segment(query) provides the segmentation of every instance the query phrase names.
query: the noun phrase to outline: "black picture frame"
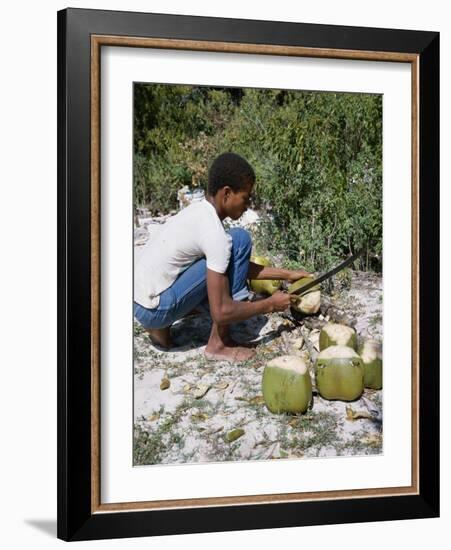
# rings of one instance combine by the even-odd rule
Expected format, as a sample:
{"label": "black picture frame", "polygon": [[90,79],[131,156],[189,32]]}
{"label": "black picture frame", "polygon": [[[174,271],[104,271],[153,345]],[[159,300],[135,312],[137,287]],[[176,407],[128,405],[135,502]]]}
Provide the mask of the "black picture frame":
{"label": "black picture frame", "polygon": [[[76,9],[58,11],[58,537],[66,541],[286,527],[293,526],[437,517],[439,513],[439,33],[431,32],[155,14]],[[93,284],[93,255],[98,253],[92,245],[93,212],[92,207],[93,179],[92,88],[93,36],[190,41],[208,49],[209,42],[286,48],[295,47],[334,58],[390,59],[390,54],[405,55],[415,66],[417,73],[416,99],[418,116],[413,165],[417,165],[417,235],[418,257],[413,302],[417,308],[418,359],[419,381],[414,396],[418,401],[418,460],[416,464],[418,481],[416,494],[406,494],[280,502],[129,511],[125,502],[120,510],[104,513],[95,504],[97,498],[93,491],[93,449],[97,443],[92,431],[93,364],[93,345],[98,318],[93,318],[93,298],[98,289]]]}

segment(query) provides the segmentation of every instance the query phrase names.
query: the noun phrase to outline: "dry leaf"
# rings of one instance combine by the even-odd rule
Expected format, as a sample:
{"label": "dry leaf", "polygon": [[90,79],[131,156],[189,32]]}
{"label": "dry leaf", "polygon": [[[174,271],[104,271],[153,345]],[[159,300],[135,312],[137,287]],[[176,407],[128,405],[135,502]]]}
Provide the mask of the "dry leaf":
{"label": "dry leaf", "polygon": [[356,411],[349,406],[347,406],[346,409],[346,419],[352,421],[359,419],[371,419],[373,418],[368,412],[364,411]]}
{"label": "dry leaf", "polygon": [[376,447],[381,445],[382,441],[382,438],[380,434],[372,434],[366,437],[365,437],[361,440],[363,444]]}
{"label": "dry leaf", "polygon": [[212,386],[202,384],[198,384],[200,385],[197,385],[195,391],[194,389],[193,396],[197,399],[198,399],[204,396],[208,391],[211,387]]}
{"label": "dry leaf", "polygon": [[257,395],[250,399],[248,399],[248,402],[253,405],[260,405],[265,403],[264,397],[261,395]]}
{"label": "dry leaf", "polygon": [[156,414],[150,415],[147,419],[147,420],[152,422],[153,421],[159,420],[160,416],[157,412]]}
{"label": "dry leaf", "polygon": [[160,385],[160,389],[163,390],[165,390],[169,388],[170,386],[170,380],[167,378],[163,378],[161,381]]}
{"label": "dry leaf", "polygon": [[191,420],[196,421],[204,421],[208,419],[209,418],[207,414],[199,412],[191,415]]}
{"label": "dry leaf", "polygon": [[246,432],[243,429],[240,428],[232,430],[226,434],[225,438],[227,442],[232,442],[236,440],[242,436]]}
{"label": "dry leaf", "polygon": [[189,392],[192,387],[191,384],[186,384],[183,388],[183,392],[185,393]]}
{"label": "dry leaf", "polygon": [[223,390],[225,389],[230,385],[226,382],[221,382],[223,383],[218,383],[213,385],[214,388],[216,389]]}

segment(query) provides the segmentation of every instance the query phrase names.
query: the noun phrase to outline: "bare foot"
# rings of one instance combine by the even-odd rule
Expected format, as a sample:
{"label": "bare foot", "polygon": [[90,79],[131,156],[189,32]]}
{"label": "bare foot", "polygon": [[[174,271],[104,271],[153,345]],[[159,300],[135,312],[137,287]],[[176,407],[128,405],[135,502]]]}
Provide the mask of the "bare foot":
{"label": "bare foot", "polygon": [[210,360],[223,360],[231,362],[238,362],[245,361],[252,358],[256,353],[254,349],[250,349],[244,345],[238,343],[231,338],[229,330],[229,325],[219,325],[213,322],[209,340],[204,352],[205,357]]}
{"label": "bare foot", "polygon": [[170,326],[162,329],[146,329],[152,342],[152,343],[165,349],[168,349],[172,347],[172,342],[170,334]]}
{"label": "bare foot", "polygon": [[234,347],[251,348],[255,348],[256,344],[251,342],[247,343],[248,342],[243,342],[241,343],[234,340],[229,336],[228,336],[223,339],[224,344],[229,347]]}
{"label": "bare foot", "polygon": [[239,345],[235,342],[234,346],[225,345],[221,347],[215,348],[207,346],[204,353],[205,357],[210,360],[223,360],[228,361],[233,363],[238,362],[245,361],[252,358],[256,353],[254,349],[250,349]]}

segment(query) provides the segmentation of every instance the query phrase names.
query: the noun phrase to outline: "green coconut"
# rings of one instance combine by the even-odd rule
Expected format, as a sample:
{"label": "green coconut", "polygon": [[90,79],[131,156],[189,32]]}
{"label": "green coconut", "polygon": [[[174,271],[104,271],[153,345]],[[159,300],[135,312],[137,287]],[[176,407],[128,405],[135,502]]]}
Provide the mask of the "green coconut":
{"label": "green coconut", "polygon": [[345,325],[332,323],[329,323],[323,327],[320,333],[319,345],[321,351],[331,346],[345,346],[350,347],[355,350],[357,349],[357,340],[356,333],[354,329]]}
{"label": "green coconut", "polygon": [[[298,301],[292,305],[293,309],[301,313],[308,314],[315,314],[319,311],[321,303],[321,293],[319,284],[314,286],[303,294],[297,295]],[[288,292],[290,293],[301,288],[308,283],[312,281],[312,277],[304,277],[288,286]]]}
{"label": "green coconut", "polygon": [[[250,278],[249,282],[251,289],[258,294],[264,294],[271,295],[278,290],[281,286],[281,280],[251,279]],[[266,266],[270,266],[271,264],[268,258],[261,256],[251,256],[251,261],[259,265]]]}
{"label": "green coconut", "polygon": [[349,347],[343,346],[330,346],[319,353],[315,364],[316,386],[319,393],[324,399],[333,400],[352,401],[358,398],[362,394],[364,387],[364,369],[362,360],[355,350]]}
{"label": "green coconut", "polygon": [[359,349],[359,353],[363,362],[364,370],[364,387],[378,390],[382,388],[382,346],[377,340],[368,339],[363,342]]}
{"label": "green coconut", "polygon": [[285,355],[273,359],[266,365],[263,373],[262,384],[262,392],[266,405],[271,412],[276,413],[302,413],[306,411],[312,399],[312,388],[310,375],[306,364],[299,356]]}

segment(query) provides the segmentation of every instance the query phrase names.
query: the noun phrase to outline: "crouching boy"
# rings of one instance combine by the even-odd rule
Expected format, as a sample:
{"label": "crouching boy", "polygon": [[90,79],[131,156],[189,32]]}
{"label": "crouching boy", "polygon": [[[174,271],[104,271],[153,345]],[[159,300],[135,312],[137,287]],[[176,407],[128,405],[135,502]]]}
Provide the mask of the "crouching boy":
{"label": "crouching boy", "polygon": [[212,328],[204,355],[209,359],[237,362],[250,359],[256,350],[239,344],[232,339],[229,331],[231,323],[248,319],[255,315],[285,310],[294,298],[284,292],[278,291],[268,298],[253,302],[248,301],[249,292],[247,286],[247,279],[285,279],[292,282],[310,274],[302,270],[289,270],[260,266],[250,261],[252,242],[249,233],[241,228],[224,229],[222,222],[227,216],[236,221],[247,210],[255,182],[254,170],[245,159],[235,153],[224,153],[215,159],[208,173],[208,188],[205,200],[193,203],[168,220],[145,246],[135,268],[134,287],[134,316],[148,332],[153,343],[167,349],[171,347],[170,327],[175,321],[184,317],[194,310],[210,312],[212,320]]}

